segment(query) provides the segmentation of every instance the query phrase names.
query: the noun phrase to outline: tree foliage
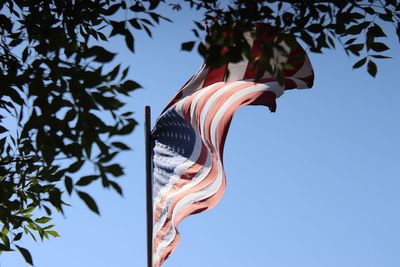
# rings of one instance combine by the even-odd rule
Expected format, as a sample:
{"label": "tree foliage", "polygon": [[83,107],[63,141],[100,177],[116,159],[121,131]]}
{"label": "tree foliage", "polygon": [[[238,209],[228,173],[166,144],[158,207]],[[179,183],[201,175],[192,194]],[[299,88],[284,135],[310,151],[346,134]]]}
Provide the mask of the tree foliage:
{"label": "tree foliage", "polygon": [[274,0],[256,1],[236,0],[225,6],[220,5],[224,1],[211,0],[209,1],[188,1],[193,7],[205,10],[205,20],[208,25],[212,25],[212,33],[207,36],[206,43],[202,43],[199,32],[204,31],[204,24],[196,21],[193,31],[198,40],[183,43],[182,49],[191,51],[197,42],[198,51],[210,65],[219,65],[229,62],[236,62],[241,60],[244,56],[250,58],[251,52],[242,32],[253,31],[255,22],[263,22],[277,29],[275,42],[269,44],[265,43],[263,48],[264,58],[260,57],[256,63],[264,69],[279,76],[279,71],[268,65],[267,58],[271,55],[274,48],[282,50],[280,45],[283,39],[289,46],[295,39],[301,41],[312,53],[322,53],[324,49],[342,49],[349,55],[356,56],[356,61],[352,68],[359,68],[366,64],[369,75],[375,77],[378,69],[375,61],[390,58],[384,53],[389,50],[388,37],[395,32],[400,42],[400,0],[358,0],[342,1],[338,0],[298,1],[278,1]]}
{"label": "tree foliage", "polygon": [[[95,181],[100,181],[105,188],[112,188],[121,195],[123,190],[114,179],[124,174],[122,166],[113,159],[130,147],[123,142],[123,136],[131,133],[137,125],[131,111],[125,110],[126,98],[141,85],[129,78],[129,67],[124,67],[113,60],[116,54],[106,48],[106,43],[117,36],[122,37],[131,53],[135,52],[135,33],[142,30],[152,37],[152,28],[162,21],[171,21],[162,14],[167,6],[181,13],[187,8],[197,9],[204,14],[204,21],[194,21],[193,33],[196,40],[183,43],[181,49],[189,51],[196,48],[210,66],[216,66],[230,62],[238,62],[244,57],[250,58],[251,52],[243,34],[246,30],[254,33],[254,23],[261,22],[268,24],[276,29],[276,37],[272,43],[265,43],[262,47],[262,56],[254,62],[260,71],[269,71],[279,78],[281,69],[269,65],[268,58],[274,49],[282,50],[281,42],[292,43],[296,39],[305,44],[310,52],[320,53],[325,49],[342,49],[348,54],[357,57],[353,68],[366,67],[369,74],[375,76],[379,70],[375,61],[388,58],[388,36],[394,33],[400,37],[400,6],[398,0],[358,0],[278,1],[274,0],[256,1],[187,0],[183,1],[165,0],[126,1],[122,0],[2,0],[0,4],[0,217],[1,232],[0,252],[18,250],[29,264],[33,264],[29,251],[17,244],[23,236],[30,235],[34,240],[59,236],[50,223],[54,211],[62,212],[67,204],[66,195],[76,194],[94,213],[99,213],[99,208],[85,188]],[[94,166],[91,171],[81,174],[85,166]],[[202,39],[207,31],[206,41]]]}
{"label": "tree foliage", "polygon": [[[128,9],[124,1],[14,1],[0,2],[0,82],[1,86],[0,119],[0,221],[2,225],[0,251],[19,250],[28,263],[33,263],[28,250],[16,245],[23,235],[30,235],[36,240],[58,235],[50,223],[54,210],[62,212],[66,204],[65,195],[77,194],[92,211],[99,213],[96,202],[85,190],[86,186],[99,179],[104,187],[110,187],[122,195],[122,189],[114,179],[124,174],[122,166],[112,161],[122,150],[128,150],[129,146],[120,141],[121,137],[132,132],[136,125],[130,110],[126,112],[124,98],[141,85],[127,78],[130,70],[112,62],[116,54],[103,47],[110,37],[121,35],[125,38],[127,46],[132,52],[134,47],[132,27],[141,27],[150,33],[151,20],[158,22],[160,17],[150,12],[139,2],[130,7],[136,16],[128,22],[113,19],[113,15],[120,9]],[[93,172],[83,176],[77,173],[86,165],[94,165]]]}

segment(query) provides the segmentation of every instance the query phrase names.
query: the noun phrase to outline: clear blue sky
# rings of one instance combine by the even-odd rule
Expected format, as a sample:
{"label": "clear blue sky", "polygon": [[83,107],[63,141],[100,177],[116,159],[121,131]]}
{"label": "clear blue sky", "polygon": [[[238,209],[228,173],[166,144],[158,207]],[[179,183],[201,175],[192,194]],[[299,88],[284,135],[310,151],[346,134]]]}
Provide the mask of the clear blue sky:
{"label": "clear blue sky", "polygon": [[[224,155],[227,180],[227,190],[222,200],[215,209],[188,218],[180,224],[181,241],[176,251],[162,267],[218,267],[223,266],[240,267],[245,266],[280,267],[396,267],[400,266],[400,94],[398,78],[400,68],[399,45],[394,39],[391,53],[394,59],[381,62],[377,79],[373,79],[363,71],[353,71],[351,67],[355,60],[347,58],[342,51],[333,51],[320,55],[310,55],[315,71],[315,84],[312,90],[294,90],[287,92],[279,99],[277,113],[271,113],[264,107],[244,107],[236,113],[228,136]],[[199,67],[202,60],[196,53],[180,52],[180,42],[192,40],[191,22],[198,14],[186,11],[178,14],[172,13],[173,24],[165,23],[155,32],[152,41],[141,34],[137,35],[135,55],[130,54],[121,42],[110,44],[112,50],[120,53],[116,60],[132,66],[131,77],[143,85],[145,89],[136,91],[129,100],[129,109],[136,113],[135,118],[142,123],[126,140],[134,149],[117,159],[125,166],[126,175],[119,180],[126,195],[122,198],[113,192],[104,191],[99,185],[90,188],[102,212],[100,217],[92,213],[74,196],[69,202],[74,206],[66,210],[66,217],[58,216],[55,222],[61,237],[38,243],[25,239],[22,245],[31,249],[36,267],[112,267],[140,267],[146,265],[145,212],[144,144],[142,122],[144,105],[151,105],[153,122],[164,106],[182,85]],[[0,267],[28,267],[19,254],[1,254]]]}

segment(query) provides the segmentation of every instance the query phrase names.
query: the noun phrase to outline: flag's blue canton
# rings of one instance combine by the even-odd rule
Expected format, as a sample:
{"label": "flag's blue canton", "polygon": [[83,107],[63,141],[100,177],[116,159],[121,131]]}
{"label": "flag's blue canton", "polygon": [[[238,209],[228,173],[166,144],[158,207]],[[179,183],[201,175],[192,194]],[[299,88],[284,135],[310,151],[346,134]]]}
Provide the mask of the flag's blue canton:
{"label": "flag's blue canton", "polygon": [[153,148],[157,155],[153,158],[154,168],[154,196],[156,196],[161,188],[167,184],[174,173],[176,167],[182,163],[185,159],[189,158],[193,151],[195,144],[195,133],[191,125],[172,108],[171,108],[160,116],[156,123],[155,127],[152,132]]}

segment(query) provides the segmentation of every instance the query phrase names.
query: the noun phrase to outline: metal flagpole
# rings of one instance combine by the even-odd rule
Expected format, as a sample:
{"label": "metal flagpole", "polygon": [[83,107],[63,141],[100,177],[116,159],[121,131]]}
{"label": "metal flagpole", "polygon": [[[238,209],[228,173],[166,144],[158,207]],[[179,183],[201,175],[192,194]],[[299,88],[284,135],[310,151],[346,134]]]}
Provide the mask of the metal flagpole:
{"label": "metal flagpole", "polygon": [[151,142],[151,137],[150,130],[151,124],[150,117],[151,111],[149,106],[146,106],[145,109],[145,154],[146,161],[145,159],[146,177],[146,213],[147,235],[147,267],[153,267],[152,259],[153,233],[153,214],[152,177]]}

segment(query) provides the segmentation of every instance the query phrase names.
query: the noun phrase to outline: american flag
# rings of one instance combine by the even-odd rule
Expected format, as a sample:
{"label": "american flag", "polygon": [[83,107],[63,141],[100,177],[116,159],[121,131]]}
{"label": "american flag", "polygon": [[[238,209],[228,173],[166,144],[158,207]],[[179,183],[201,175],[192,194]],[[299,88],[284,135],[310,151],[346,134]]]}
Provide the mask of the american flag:
{"label": "american flag", "polygon": [[265,105],[274,113],[276,107],[275,99],[283,94],[285,90],[310,88],[313,83],[314,76],[312,67],[308,57],[299,44],[290,47],[286,46],[286,53],[276,53],[272,63],[288,63],[293,67],[284,71],[284,84],[280,83],[271,75],[266,73],[256,81],[256,70],[252,63],[260,54],[260,39],[271,38],[271,32],[266,29],[266,25],[257,25],[258,36],[254,40],[249,33],[243,33],[252,50],[252,59],[226,65],[213,69],[203,65],[200,69],[183,87],[167,106],[158,119],[152,132],[153,152],[153,266],[160,267],[177,246],[179,239],[178,225],[185,217],[214,207],[221,198],[225,190],[226,182],[223,164],[223,151],[225,140],[233,114],[240,106],[249,105]]}

